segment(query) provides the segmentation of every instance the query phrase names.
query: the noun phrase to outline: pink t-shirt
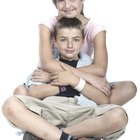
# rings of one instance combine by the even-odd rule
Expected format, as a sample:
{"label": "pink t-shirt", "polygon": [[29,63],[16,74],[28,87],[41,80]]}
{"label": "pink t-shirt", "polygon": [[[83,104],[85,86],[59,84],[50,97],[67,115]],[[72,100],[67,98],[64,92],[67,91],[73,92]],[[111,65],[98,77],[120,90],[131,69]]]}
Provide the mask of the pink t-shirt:
{"label": "pink t-shirt", "polygon": [[[94,53],[94,49],[93,40],[94,38],[99,32],[104,31],[105,31],[104,25],[103,27],[101,24],[99,24],[91,19],[89,19],[88,23],[84,26],[84,30],[85,38],[84,44],[82,48],[82,51],[86,53],[88,55],[94,57],[93,55]],[[46,25],[50,30],[52,34],[54,30],[54,27],[57,21],[56,17],[52,17],[48,19],[42,22],[43,23],[40,23]]]}

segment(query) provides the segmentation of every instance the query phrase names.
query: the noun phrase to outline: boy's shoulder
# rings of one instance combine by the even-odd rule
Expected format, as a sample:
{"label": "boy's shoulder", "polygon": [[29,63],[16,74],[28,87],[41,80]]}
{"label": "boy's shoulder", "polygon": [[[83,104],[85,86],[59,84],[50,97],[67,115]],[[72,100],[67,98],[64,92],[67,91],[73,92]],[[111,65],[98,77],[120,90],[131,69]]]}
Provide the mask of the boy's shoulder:
{"label": "boy's shoulder", "polygon": [[80,67],[90,65],[92,62],[92,57],[89,56],[85,53],[81,51],[80,52],[80,58],[78,62],[77,67]]}

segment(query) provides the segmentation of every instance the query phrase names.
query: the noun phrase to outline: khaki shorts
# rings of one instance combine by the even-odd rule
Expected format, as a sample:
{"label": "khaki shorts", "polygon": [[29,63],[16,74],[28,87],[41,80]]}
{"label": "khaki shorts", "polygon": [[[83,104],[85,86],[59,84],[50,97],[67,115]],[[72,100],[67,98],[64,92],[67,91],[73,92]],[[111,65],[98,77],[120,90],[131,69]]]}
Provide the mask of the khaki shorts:
{"label": "khaki shorts", "polygon": [[[77,100],[75,98],[71,98],[54,96],[48,97],[43,100],[40,100],[32,97],[26,96],[16,95],[16,97],[20,99],[25,105],[27,108],[33,112],[34,112],[42,117],[52,124],[58,127],[59,128],[63,128],[79,123],[84,120],[89,118],[98,116],[103,114],[108,111],[117,107],[121,108],[119,107],[121,106],[111,104],[101,105],[93,107],[83,106],[77,104]],[[112,134],[106,136],[101,139],[105,140],[115,140],[121,136],[124,132],[124,128],[123,130],[121,130]]]}

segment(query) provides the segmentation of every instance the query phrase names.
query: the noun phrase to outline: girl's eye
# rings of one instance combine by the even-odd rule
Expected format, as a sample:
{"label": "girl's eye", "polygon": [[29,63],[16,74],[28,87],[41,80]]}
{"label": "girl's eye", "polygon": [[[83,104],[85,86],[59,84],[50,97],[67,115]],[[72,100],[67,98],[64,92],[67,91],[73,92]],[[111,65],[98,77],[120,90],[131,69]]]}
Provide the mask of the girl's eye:
{"label": "girl's eye", "polygon": [[63,2],[65,0],[57,0],[57,2]]}
{"label": "girl's eye", "polygon": [[[55,2],[64,2],[64,0],[58,0]],[[68,0],[71,2],[77,1],[75,0]]]}

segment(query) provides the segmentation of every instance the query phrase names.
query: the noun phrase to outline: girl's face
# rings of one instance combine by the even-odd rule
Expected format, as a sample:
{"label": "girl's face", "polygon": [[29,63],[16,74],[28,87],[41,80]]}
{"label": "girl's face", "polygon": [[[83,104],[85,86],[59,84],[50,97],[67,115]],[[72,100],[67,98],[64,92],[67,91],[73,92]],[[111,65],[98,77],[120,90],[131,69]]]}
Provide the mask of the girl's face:
{"label": "girl's face", "polygon": [[80,15],[83,5],[84,0],[56,0],[56,7],[58,10],[59,15],[65,17],[69,18],[78,17],[78,15]]}

